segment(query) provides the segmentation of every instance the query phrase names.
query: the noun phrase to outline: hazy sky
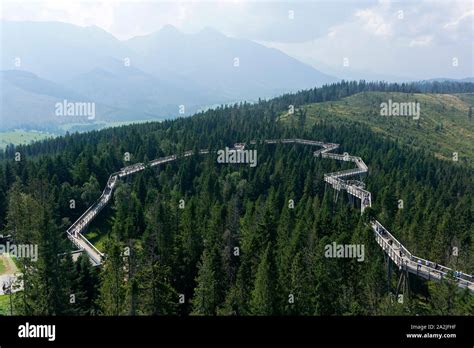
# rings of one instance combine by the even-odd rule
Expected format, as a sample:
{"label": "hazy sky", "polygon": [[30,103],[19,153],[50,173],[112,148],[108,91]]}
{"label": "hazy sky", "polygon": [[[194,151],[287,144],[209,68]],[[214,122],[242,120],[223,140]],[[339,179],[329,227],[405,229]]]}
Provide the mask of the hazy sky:
{"label": "hazy sky", "polygon": [[450,1],[446,0],[430,1],[421,0],[399,1],[263,1],[203,1],[111,0],[98,1],[92,0],[1,0],[0,18],[10,20],[61,21],[83,26],[97,25],[121,39],[142,35],[158,30],[166,24],[171,24],[186,32],[196,32],[208,25],[230,36],[251,39],[279,49],[326,72],[331,72],[340,77],[355,76],[354,72],[415,79],[437,77],[447,77],[460,78],[474,75],[474,0]]}

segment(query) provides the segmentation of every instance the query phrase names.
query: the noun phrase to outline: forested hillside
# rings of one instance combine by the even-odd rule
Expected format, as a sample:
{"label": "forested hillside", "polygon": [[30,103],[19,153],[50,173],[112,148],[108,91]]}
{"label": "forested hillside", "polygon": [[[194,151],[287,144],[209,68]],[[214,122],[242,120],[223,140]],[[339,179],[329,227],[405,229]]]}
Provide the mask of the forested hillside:
{"label": "forested hillside", "polygon": [[[470,166],[474,165],[474,120],[472,114],[472,109],[474,105],[474,94],[470,93],[462,94],[435,94],[388,92],[363,92],[337,101],[309,104],[304,106],[300,111],[304,113],[306,126],[310,126],[323,121],[336,126],[342,124],[347,126],[351,123],[356,122],[366,124],[375,132],[380,133],[386,137],[409,145],[422,151],[428,150],[440,158],[452,161],[454,152],[458,153],[458,163],[466,164]],[[390,101],[403,103],[416,102],[420,104],[420,111],[419,120],[412,117],[381,117],[380,112],[380,104]],[[281,121],[288,121],[293,126],[297,126],[301,122],[299,113],[297,112],[292,115],[285,114],[281,116]]]}
{"label": "forested hillside", "polygon": [[[448,281],[434,285],[410,276],[410,295],[400,304],[389,294],[384,256],[366,222],[374,215],[415,254],[469,273],[474,273],[474,181],[470,167],[437,159],[432,152],[399,144],[362,123],[336,124],[329,122],[290,124],[280,120],[291,104],[297,109],[295,117],[304,118],[302,105],[337,100],[360,92],[445,93],[474,92],[474,84],[448,83],[389,85],[381,83],[344,82],[257,103],[221,107],[191,117],[157,123],[146,123],[66,136],[25,146],[8,147],[2,155],[0,170],[0,231],[11,235],[16,243],[33,243],[39,246],[39,261],[19,260],[23,274],[24,290],[14,295],[14,312],[18,314],[153,315],[367,315],[417,314],[474,315],[474,297]],[[373,196],[373,208],[363,215],[342,194],[335,203],[331,187],[325,187],[322,174],[348,168],[335,161],[313,157],[311,149],[297,145],[257,145],[258,165],[217,163],[215,151],[234,144],[251,140],[290,137],[320,140],[342,144],[340,150],[362,157],[370,168],[365,183]],[[126,165],[204,147],[213,151],[208,155],[197,155],[139,173],[121,181],[114,194],[112,205],[105,208],[89,228],[89,237],[108,256],[103,266],[93,269],[85,256],[74,263],[67,251],[73,249],[64,232],[100,194],[110,174]],[[365,261],[324,257],[324,246],[333,243],[365,244]],[[390,281],[396,286],[397,274],[395,270]],[[124,153],[130,153],[131,162],[124,162]],[[459,249],[458,257],[452,254],[453,246]],[[403,210],[398,207],[398,199],[403,199]]]}

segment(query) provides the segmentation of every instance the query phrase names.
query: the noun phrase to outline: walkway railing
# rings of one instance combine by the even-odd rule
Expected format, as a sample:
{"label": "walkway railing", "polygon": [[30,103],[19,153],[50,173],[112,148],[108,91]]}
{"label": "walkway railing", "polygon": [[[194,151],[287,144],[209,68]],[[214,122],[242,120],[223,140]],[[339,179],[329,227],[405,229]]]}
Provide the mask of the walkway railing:
{"label": "walkway railing", "polygon": [[[412,273],[429,280],[440,280],[447,277],[455,280],[460,287],[465,287],[474,292],[474,276],[466,274],[415,256],[406,248],[378,221],[374,220],[371,224],[377,243],[397,266]],[[122,168],[121,170],[110,175],[107,185],[99,199],[76,220],[67,231],[69,239],[80,249],[85,251],[89,256],[92,262],[97,265],[101,264],[104,254],[97,249],[81,234],[87,226],[110,200],[118,179],[143,170],[148,166],[155,166],[173,161],[181,157],[188,157],[195,153],[191,150],[185,152],[181,155],[172,155],[152,160],[148,164],[138,163]],[[347,182],[341,178],[362,174],[368,172],[368,167],[360,157],[350,155],[346,153],[342,154],[334,154],[329,152],[338,148],[339,144],[300,139],[269,139],[262,142],[268,144],[275,144],[279,143],[288,144],[294,143],[322,147],[313,153],[315,157],[329,158],[344,161],[354,162],[358,168],[324,174],[324,180],[337,190],[344,190],[355,197],[361,199],[361,211],[371,206],[371,193],[363,188]],[[244,150],[245,143],[236,143],[235,149]],[[198,154],[208,154],[212,151],[201,149]],[[258,144],[257,140],[251,140],[249,144]]]}

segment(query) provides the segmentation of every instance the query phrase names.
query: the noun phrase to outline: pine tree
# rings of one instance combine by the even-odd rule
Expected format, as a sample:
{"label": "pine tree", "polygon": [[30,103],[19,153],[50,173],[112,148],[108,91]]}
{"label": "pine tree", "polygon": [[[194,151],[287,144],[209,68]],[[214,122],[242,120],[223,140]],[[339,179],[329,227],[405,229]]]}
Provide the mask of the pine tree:
{"label": "pine tree", "polygon": [[431,299],[430,301],[431,313],[438,315],[446,316],[451,315],[456,315],[457,310],[456,305],[456,298],[458,295],[458,289],[456,283],[446,280],[439,283],[430,282],[428,285]]}
{"label": "pine tree", "polygon": [[84,207],[88,207],[98,199],[101,194],[101,191],[99,183],[94,175],[91,175],[88,181],[83,185],[82,190],[81,198],[84,203]]}
{"label": "pine tree", "polygon": [[62,232],[57,226],[51,213],[53,210],[50,202],[46,197],[41,204],[38,201],[37,207],[41,210],[29,221],[37,227],[31,231],[32,235],[31,240],[37,241],[37,256],[29,255],[33,258],[24,258],[20,259],[22,275],[21,279],[24,285],[24,290],[17,303],[17,313],[25,315],[55,315],[66,314],[69,309],[69,297],[71,284],[68,280],[67,271],[67,263],[64,262],[64,258],[70,258],[70,255],[62,256],[64,251],[63,240],[60,236]]}
{"label": "pine tree", "polygon": [[125,277],[126,277],[123,251],[124,249],[118,241],[111,239],[106,247],[106,251],[107,257],[105,261],[102,265],[103,269],[102,274],[102,284],[100,290],[99,302],[102,313],[106,315],[112,315],[116,316],[124,314],[125,308],[125,301],[126,289],[124,285]]}
{"label": "pine tree", "polygon": [[8,206],[6,219],[7,223],[6,228],[7,234],[11,234],[14,241],[19,244],[24,243],[36,243],[37,235],[33,232],[37,230],[37,226],[40,219],[39,213],[40,215],[41,208],[38,201],[34,199],[31,195],[23,192],[23,188],[20,182],[16,181],[12,186],[8,193]]}
{"label": "pine tree", "polygon": [[205,248],[199,267],[198,276],[196,280],[197,285],[194,291],[194,296],[192,301],[193,307],[192,314],[199,315],[215,315],[218,304],[218,284],[215,271],[213,268],[213,254]]}
{"label": "pine tree", "polygon": [[140,313],[148,315],[172,315],[177,313],[178,299],[178,295],[169,282],[169,268],[162,266],[158,260],[151,261],[149,260],[145,260],[139,276],[139,291]]}
{"label": "pine tree", "polygon": [[332,242],[329,237],[322,238],[316,251],[315,259],[317,260],[314,267],[315,277],[315,296],[313,300],[315,301],[315,315],[331,315],[338,314],[336,310],[338,306],[338,298],[340,293],[333,290],[338,288],[340,274],[336,260],[331,258],[322,258],[321,255],[324,255],[325,246]]}
{"label": "pine tree", "polygon": [[87,255],[82,253],[74,264],[74,277],[72,281],[72,292],[75,298],[74,313],[81,315],[90,315],[95,314],[98,310],[96,303],[98,296],[98,289],[99,279],[96,268],[94,269]]}
{"label": "pine tree", "polygon": [[254,284],[254,288],[251,295],[250,306],[252,314],[261,316],[262,315],[271,315],[275,314],[275,303],[274,299],[275,293],[275,289],[273,284],[274,280],[272,276],[271,246],[269,245],[266,249],[262,257],[258,267]]}
{"label": "pine tree", "polygon": [[303,266],[303,260],[301,252],[298,252],[294,257],[291,266],[290,276],[289,291],[283,294],[283,300],[285,310],[285,314],[292,315],[297,315],[310,314],[306,312],[309,306],[310,306],[307,300],[307,290],[306,292],[307,281],[305,278],[305,272]]}

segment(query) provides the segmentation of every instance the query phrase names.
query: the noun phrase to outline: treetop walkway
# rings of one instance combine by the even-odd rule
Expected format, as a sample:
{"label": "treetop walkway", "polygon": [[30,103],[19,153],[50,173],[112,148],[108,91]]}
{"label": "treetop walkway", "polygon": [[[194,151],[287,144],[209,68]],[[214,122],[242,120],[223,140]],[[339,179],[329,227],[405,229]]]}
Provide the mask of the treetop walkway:
{"label": "treetop walkway", "polygon": [[[403,270],[428,280],[440,281],[445,278],[454,280],[459,287],[466,288],[474,292],[474,276],[463,273],[421,258],[414,255],[406,248],[377,220],[373,220],[370,224],[375,236],[376,241],[393,263]],[[85,211],[67,230],[68,238],[81,250],[87,253],[93,265],[100,265],[106,256],[87,240],[82,233],[89,224],[110,201],[113,191],[119,179],[143,170],[148,167],[152,167],[171,162],[183,157],[188,157],[194,154],[191,150],[178,155],[172,155],[152,160],[146,164],[138,163],[127,166],[110,175],[105,188],[98,200]],[[346,178],[368,172],[368,167],[360,157],[349,155],[348,153],[336,154],[331,152],[339,147],[338,144],[301,139],[271,139],[262,141],[266,144],[299,144],[321,147],[313,152],[313,156],[355,163],[357,168],[324,174],[324,181],[331,185],[338,192],[342,190],[361,200],[361,214],[368,207],[372,205],[371,193]],[[238,151],[245,149],[246,143],[236,143],[233,149]],[[199,150],[197,154],[208,154],[213,152],[207,150]],[[260,142],[251,139],[250,144],[254,145]]]}

